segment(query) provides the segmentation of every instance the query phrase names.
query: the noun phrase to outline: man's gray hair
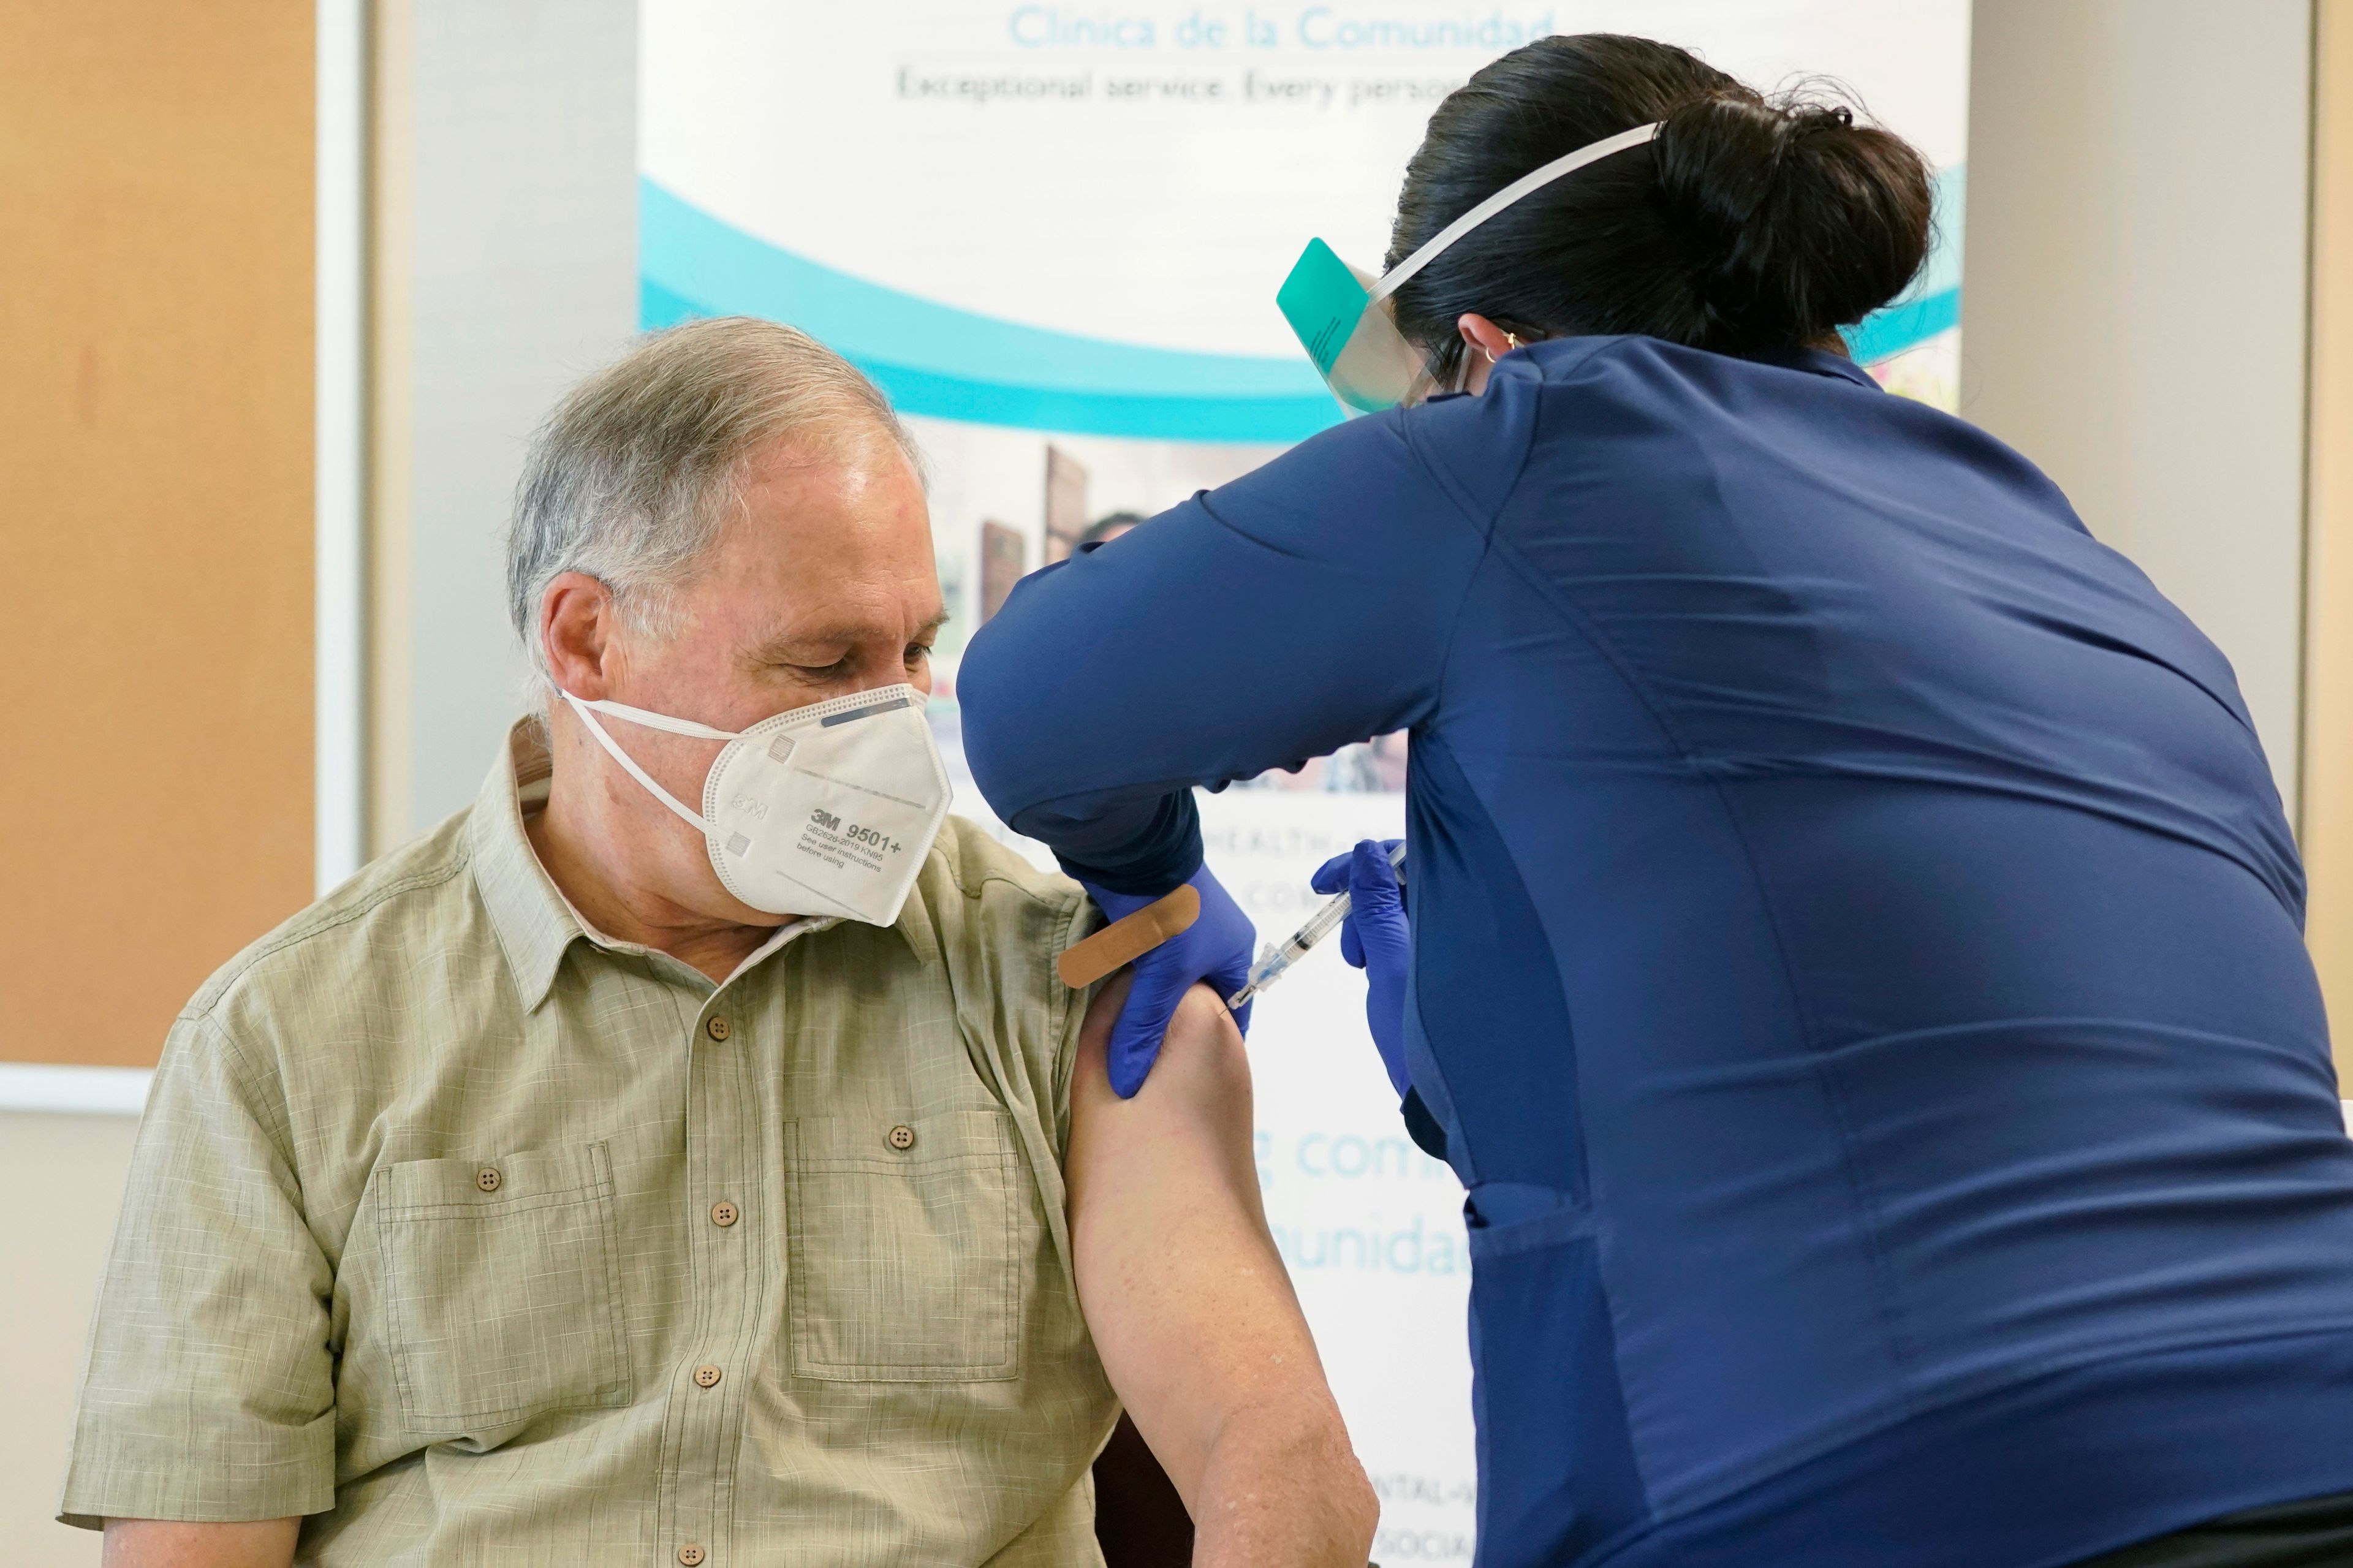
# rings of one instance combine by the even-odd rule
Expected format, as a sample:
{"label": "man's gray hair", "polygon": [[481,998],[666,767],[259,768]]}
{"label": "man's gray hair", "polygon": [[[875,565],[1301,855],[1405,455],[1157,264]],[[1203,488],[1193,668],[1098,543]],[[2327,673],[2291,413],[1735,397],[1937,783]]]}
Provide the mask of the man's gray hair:
{"label": "man's gray hair", "polygon": [[537,625],[545,588],[562,572],[581,572],[604,583],[630,625],[659,636],[675,630],[671,591],[686,583],[741,501],[740,478],[745,459],[779,440],[792,440],[823,456],[856,456],[878,440],[898,447],[921,474],[921,457],[881,392],[855,367],[806,333],[767,321],[734,317],[696,321],[650,334],[620,360],[580,384],[558,405],[533,437],[519,487],[508,538],[507,583],[511,616],[535,669],[548,675]]}

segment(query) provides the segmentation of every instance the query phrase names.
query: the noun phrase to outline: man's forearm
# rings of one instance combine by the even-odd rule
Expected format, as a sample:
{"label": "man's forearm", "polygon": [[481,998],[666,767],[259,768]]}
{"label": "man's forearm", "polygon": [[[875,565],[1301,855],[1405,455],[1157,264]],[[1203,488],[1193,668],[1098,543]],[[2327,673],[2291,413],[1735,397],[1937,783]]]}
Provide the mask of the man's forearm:
{"label": "man's forearm", "polygon": [[1323,1419],[1301,1420],[1296,1406],[1240,1412],[1219,1435],[1199,1479],[1193,1505],[1196,1533],[1193,1568],[1250,1568],[1271,1563],[1356,1568],[1366,1562],[1378,1507],[1335,1408]]}
{"label": "man's forearm", "polygon": [[248,1522],[207,1523],[123,1519],[108,1520],[104,1532],[103,1568],[290,1568],[299,1539],[300,1518]]}

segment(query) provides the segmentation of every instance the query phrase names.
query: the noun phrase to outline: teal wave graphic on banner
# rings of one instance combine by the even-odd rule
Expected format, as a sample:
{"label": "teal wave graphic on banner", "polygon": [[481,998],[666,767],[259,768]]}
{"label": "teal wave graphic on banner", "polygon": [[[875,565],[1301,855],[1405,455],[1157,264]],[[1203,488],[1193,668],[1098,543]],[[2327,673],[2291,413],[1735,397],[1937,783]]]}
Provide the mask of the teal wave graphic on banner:
{"label": "teal wave graphic on banner", "polygon": [[1870,366],[1915,346],[1959,323],[1960,290],[1956,287],[1891,305],[1873,314],[1857,326],[1843,331],[1854,360]]}
{"label": "teal wave graphic on banner", "polygon": [[[1293,443],[1342,420],[1339,407],[1305,360],[1192,353],[1112,342],[1013,322],[952,307],[828,268],[749,235],[679,197],[650,179],[639,180],[640,326],[649,331],[696,317],[743,314],[786,321],[818,338],[874,378],[903,413],[957,420],[1071,433],[1192,441]],[[1957,322],[1957,258],[1944,287],[1934,259],[1907,300],[1877,313],[1848,334],[1865,363],[1901,352]]]}

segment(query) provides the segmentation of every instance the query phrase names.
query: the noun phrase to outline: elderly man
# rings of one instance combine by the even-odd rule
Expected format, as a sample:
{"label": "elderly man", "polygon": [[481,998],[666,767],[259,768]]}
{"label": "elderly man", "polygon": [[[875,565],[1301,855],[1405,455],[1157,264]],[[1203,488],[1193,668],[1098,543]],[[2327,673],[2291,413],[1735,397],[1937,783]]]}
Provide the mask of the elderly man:
{"label": "elderly man", "polygon": [[1091,1464],[1124,1401],[1196,1518],[1198,1563],[1363,1564],[1374,1510],[1258,1205],[1240,1039],[1212,996],[1191,997],[1144,1093],[1115,1099],[1101,1060],[1117,994],[1073,995],[1053,975],[1054,956],[1097,919],[1080,895],[951,816],[920,705],[941,612],[924,499],[903,430],[863,376],[798,332],[736,319],[658,335],[569,396],[540,436],[520,498],[508,564],[513,617],[550,688],[545,717],[517,724],[472,808],[373,867],[229,963],[181,1015],[157,1074],[100,1310],[63,1508],[69,1522],[104,1526],[113,1568],[289,1564],[1092,1563]]}

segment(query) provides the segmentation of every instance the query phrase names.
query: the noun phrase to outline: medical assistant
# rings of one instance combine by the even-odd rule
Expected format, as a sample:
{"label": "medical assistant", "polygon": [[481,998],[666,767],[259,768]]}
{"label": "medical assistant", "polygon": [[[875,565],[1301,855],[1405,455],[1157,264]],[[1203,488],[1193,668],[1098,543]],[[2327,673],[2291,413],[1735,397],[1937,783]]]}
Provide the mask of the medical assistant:
{"label": "medical assistant", "polygon": [[1190,792],[1409,727],[1410,1072],[1468,1194],[1482,1566],[2041,1568],[2258,1505],[2353,1489],[2353,1175],[2315,976],[2301,942],[2303,873],[2269,771],[2226,659],[2134,566],[2091,538],[2051,481],[2002,444],[1820,352],[1752,362],[1634,337],[1542,342],[1502,359],[1486,391],[1350,422],[1019,587],[967,652],[958,684],[974,774],[1000,815],[1102,886],[1155,892],[1189,875],[1202,850]]}

